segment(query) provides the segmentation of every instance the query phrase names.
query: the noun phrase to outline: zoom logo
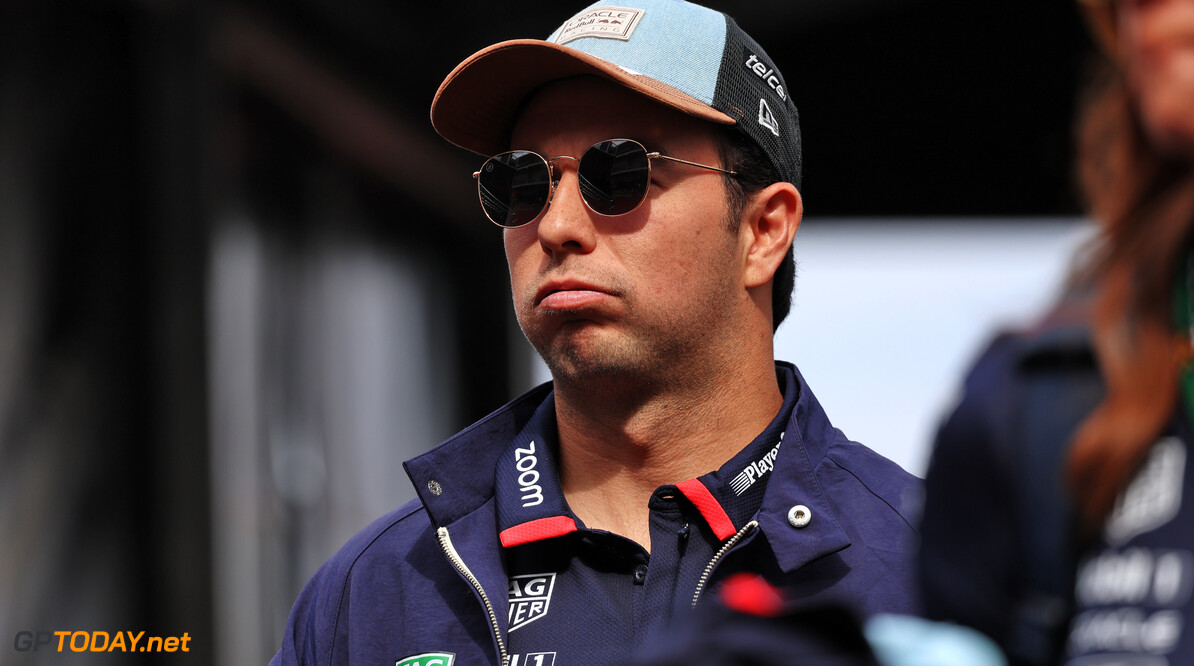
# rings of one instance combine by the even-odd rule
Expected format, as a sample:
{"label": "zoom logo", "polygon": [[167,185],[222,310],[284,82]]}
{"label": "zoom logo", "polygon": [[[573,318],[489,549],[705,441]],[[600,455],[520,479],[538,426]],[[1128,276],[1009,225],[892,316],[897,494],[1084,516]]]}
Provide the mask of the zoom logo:
{"label": "zoom logo", "polygon": [[515,448],[515,465],[519,473],[517,478],[521,493],[522,507],[526,508],[538,505],[543,502],[543,495],[542,488],[539,483],[540,473],[537,469],[538,460],[535,450],[535,442],[531,441],[526,448]]}

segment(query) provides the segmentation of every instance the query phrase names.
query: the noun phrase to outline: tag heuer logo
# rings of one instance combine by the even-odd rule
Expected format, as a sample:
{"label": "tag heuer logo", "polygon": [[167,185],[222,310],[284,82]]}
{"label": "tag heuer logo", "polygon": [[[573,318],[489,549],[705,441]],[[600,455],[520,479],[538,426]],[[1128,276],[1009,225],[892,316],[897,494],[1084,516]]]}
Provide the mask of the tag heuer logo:
{"label": "tag heuer logo", "polygon": [[451,666],[454,662],[455,653],[425,653],[413,656],[402,659],[396,662],[395,666]]}
{"label": "tag heuer logo", "polygon": [[548,611],[556,574],[548,573],[516,576],[510,578],[508,628],[511,632],[546,615]]}

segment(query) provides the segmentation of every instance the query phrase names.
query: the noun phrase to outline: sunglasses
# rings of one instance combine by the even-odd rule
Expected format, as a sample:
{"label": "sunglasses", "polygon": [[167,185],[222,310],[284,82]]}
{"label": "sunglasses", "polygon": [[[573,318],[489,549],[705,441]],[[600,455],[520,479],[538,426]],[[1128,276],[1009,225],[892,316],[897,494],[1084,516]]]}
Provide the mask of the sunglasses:
{"label": "sunglasses", "polygon": [[488,159],[472,177],[477,181],[479,198],[486,217],[499,226],[506,228],[516,228],[533,222],[550,205],[558,180],[553,165],[555,161],[565,159],[576,161],[579,189],[585,205],[594,212],[603,216],[625,215],[637,209],[647,197],[651,179],[651,159],[661,159],[733,175],[737,172],[647,151],[641,143],[630,139],[611,139],[598,142],[589,147],[579,159],[571,156],[560,156],[549,159],[535,152],[518,150],[501,153]]}

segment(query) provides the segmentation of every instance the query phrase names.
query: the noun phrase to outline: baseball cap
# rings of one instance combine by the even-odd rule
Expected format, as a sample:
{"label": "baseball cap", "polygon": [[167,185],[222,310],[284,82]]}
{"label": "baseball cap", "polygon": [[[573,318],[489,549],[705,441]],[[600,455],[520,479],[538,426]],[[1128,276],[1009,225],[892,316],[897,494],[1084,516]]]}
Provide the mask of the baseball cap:
{"label": "baseball cap", "polygon": [[598,75],[681,112],[713,123],[735,126],[761,148],[784,180],[799,186],[801,173],[801,144],[798,114],[784,78],[766,52],[726,14],[682,0],[627,0],[626,7],[595,3],[566,21],[545,40],[521,39],[506,41],[482,49],[459,64],[440,85],[432,104],[431,123],[444,138],[461,147],[487,156],[509,149],[509,137],[523,101],[539,87],[554,80],[580,75]]}

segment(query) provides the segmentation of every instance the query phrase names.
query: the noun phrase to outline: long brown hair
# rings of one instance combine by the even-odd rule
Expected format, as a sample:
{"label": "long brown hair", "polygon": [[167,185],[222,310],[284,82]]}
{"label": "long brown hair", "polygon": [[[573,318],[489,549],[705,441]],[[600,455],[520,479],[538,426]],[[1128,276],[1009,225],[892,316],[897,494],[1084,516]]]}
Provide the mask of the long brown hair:
{"label": "long brown hair", "polygon": [[1075,278],[1093,288],[1094,297],[1091,315],[1095,352],[1106,387],[1105,397],[1074,434],[1065,472],[1087,532],[1098,528],[1173,413],[1178,396],[1179,372],[1189,356],[1188,337],[1175,332],[1172,320],[1173,285],[1184,258],[1194,223],[1194,168],[1161,154],[1147,139],[1135,111],[1122,70],[1109,58],[1103,57],[1080,112],[1077,149],[1078,181],[1091,216],[1099,222],[1099,232]]}

